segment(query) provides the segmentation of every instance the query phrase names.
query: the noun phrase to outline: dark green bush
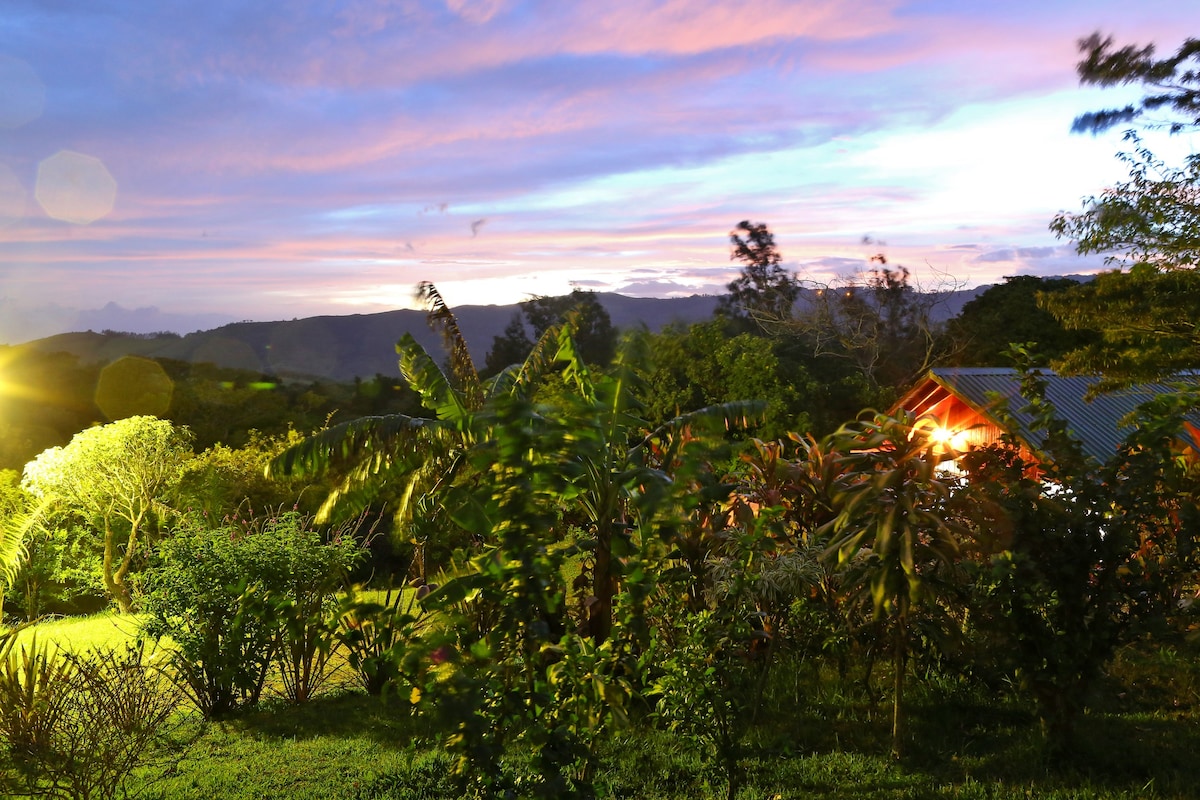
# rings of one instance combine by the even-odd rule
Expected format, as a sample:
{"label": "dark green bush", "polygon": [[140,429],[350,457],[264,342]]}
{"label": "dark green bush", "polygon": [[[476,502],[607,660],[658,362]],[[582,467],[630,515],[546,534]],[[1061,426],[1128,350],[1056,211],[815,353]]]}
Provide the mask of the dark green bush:
{"label": "dark green bush", "polygon": [[174,665],[185,692],[208,719],[257,703],[274,664],[280,664],[285,695],[298,702],[309,698],[323,680],[334,638],[329,616],[346,574],[362,551],[350,528],[341,529],[326,537],[311,528],[309,519],[293,511],[247,521],[234,520],[217,529],[191,525],[178,530],[161,544],[144,579],[144,607],[149,616],[143,631],[154,638],[169,637],[175,642]]}

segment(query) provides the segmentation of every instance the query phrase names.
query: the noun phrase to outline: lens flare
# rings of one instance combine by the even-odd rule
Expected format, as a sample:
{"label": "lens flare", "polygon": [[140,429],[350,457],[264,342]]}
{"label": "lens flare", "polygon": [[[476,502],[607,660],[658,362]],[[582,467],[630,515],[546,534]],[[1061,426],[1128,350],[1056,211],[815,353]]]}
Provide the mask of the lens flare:
{"label": "lens flare", "polygon": [[7,227],[24,217],[26,204],[26,191],[15,174],[8,166],[0,164],[0,228]]}
{"label": "lens flare", "polygon": [[156,361],[136,356],[125,356],[105,366],[100,374],[95,395],[96,405],[111,421],[140,415],[163,417],[170,408],[174,387],[173,381]]}
{"label": "lens flare", "polygon": [[103,163],[98,158],[63,149],[38,165],[35,196],[46,214],[54,218],[81,225],[90,224],[108,215],[114,207],[118,184]]}

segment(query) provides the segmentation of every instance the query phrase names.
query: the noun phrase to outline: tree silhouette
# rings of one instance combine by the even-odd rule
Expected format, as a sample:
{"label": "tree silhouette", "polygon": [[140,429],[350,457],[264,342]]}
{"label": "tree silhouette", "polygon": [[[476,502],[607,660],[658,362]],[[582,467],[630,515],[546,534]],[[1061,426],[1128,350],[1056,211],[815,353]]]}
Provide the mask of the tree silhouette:
{"label": "tree silhouette", "polygon": [[801,291],[796,276],[781,268],[782,257],[766,224],[742,220],[730,234],[732,248],[731,259],[743,263],[741,275],[727,285],[729,294],[722,298],[717,312],[732,319],[750,319],[762,325],[791,319],[794,304]]}

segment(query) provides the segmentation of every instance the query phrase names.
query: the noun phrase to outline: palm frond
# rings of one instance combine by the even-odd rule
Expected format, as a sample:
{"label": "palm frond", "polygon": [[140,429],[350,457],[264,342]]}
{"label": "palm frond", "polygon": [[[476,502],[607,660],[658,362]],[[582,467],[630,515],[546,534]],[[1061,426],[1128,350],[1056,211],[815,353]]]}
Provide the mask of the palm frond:
{"label": "palm frond", "polygon": [[425,281],[417,285],[417,297],[427,305],[427,322],[430,328],[440,335],[449,355],[449,367],[457,389],[462,393],[469,409],[476,410],[483,404],[483,388],[464,336],[453,313],[432,282]]}
{"label": "palm frond", "polygon": [[[349,464],[361,465],[375,460],[395,460],[403,458],[403,454],[420,451],[424,442],[431,437],[433,428],[439,427],[437,421],[400,414],[363,417],[326,429],[283,451],[267,463],[266,472],[268,477],[300,476],[318,474],[334,466]],[[383,463],[378,461],[376,469]]]}
{"label": "palm frond", "polygon": [[544,331],[523,363],[511,365],[492,378],[487,387],[486,398],[490,399],[505,394],[518,394],[523,397],[529,397],[536,389],[541,380],[556,369],[556,347],[562,325],[552,325]]}
{"label": "palm frond", "polygon": [[409,333],[405,333],[396,345],[396,350],[400,356],[399,365],[402,375],[410,387],[421,397],[422,405],[434,412],[438,419],[463,427],[471,412],[478,409],[480,404],[474,404],[461,392],[457,389],[430,355]]}
{"label": "palm frond", "polygon": [[0,529],[0,585],[10,586],[15,578],[25,554],[25,533],[24,526],[14,523],[18,521],[9,518]]}
{"label": "palm frond", "polygon": [[[9,587],[16,578],[26,554],[25,544],[31,531],[41,523],[53,502],[48,498],[40,501],[37,506],[30,510],[10,515],[0,523],[0,584]],[[0,590],[0,600],[2,600],[2,590]]]}

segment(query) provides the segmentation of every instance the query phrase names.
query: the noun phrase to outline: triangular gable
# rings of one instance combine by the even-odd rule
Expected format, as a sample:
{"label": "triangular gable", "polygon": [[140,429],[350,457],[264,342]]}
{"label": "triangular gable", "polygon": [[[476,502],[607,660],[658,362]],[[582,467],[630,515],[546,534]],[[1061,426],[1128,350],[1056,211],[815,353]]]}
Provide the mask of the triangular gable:
{"label": "triangular gable", "polygon": [[[1020,375],[1015,369],[995,368],[936,368],[895,405],[923,417],[931,417],[954,431],[976,426],[965,436],[969,444],[979,444],[995,441],[1001,434],[999,407],[1005,404],[1016,428],[1010,432],[1035,453],[1040,449],[1046,431],[1034,429],[1032,415],[1023,411],[1029,401],[1020,394]],[[1086,454],[1102,462],[1112,456],[1131,430],[1120,422],[1139,406],[1157,396],[1175,390],[1164,384],[1144,384],[1086,399],[1098,378],[1082,376],[1060,376],[1050,370],[1039,370],[1046,385],[1046,397],[1054,406],[1073,437],[1079,440]]]}

